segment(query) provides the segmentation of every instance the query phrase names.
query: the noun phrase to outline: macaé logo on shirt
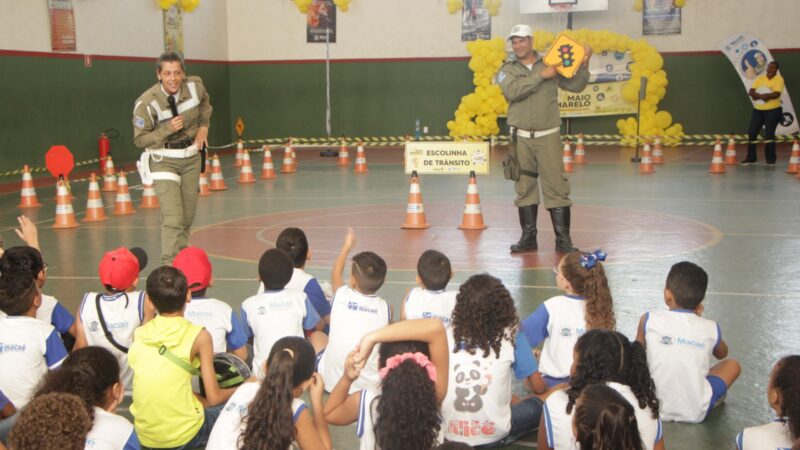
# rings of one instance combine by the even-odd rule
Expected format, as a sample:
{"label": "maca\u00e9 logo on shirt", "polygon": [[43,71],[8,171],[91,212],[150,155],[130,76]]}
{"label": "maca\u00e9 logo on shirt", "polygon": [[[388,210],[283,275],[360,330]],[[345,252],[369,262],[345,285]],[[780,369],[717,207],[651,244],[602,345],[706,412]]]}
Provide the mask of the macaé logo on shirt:
{"label": "maca\u00e9 logo on shirt", "polygon": [[24,352],[26,349],[26,345],[24,344],[2,343],[0,343],[0,354],[4,353],[17,352]]}
{"label": "maca\u00e9 logo on shirt", "polygon": [[356,311],[365,312],[375,314],[379,313],[377,312],[379,311],[375,308],[370,308],[366,306],[362,305],[360,305],[356,302],[352,301],[347,302],[347,307],[349,310]]}
{"label": "maca\u00e9 logo on shirt", "polygon": [[663,345],[667,345],[668,346],[673,345],[673,338],[670,336],[664,335],[666,336],[662,336],[659,342]]}

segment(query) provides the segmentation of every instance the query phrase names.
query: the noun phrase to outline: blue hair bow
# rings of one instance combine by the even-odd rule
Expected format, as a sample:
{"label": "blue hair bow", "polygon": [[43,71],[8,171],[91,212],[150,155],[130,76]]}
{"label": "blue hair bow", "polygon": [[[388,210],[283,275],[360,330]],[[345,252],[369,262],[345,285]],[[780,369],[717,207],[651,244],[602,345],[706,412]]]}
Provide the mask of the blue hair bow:
{"label": "blue hair bow", "polygon": [[580,257],[580,266],[586,269],[590,269],[595,266],[597,261],[605,261],[607,254],[599,249],[591,253],[583,253]]}

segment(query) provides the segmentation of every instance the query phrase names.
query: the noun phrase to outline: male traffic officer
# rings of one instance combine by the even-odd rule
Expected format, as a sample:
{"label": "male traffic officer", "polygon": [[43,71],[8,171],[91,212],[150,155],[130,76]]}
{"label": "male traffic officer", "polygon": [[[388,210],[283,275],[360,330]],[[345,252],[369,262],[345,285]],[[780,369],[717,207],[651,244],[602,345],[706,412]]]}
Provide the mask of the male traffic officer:
{"label": "male traffic officer", "polygon": [[144,151],[138,164],[143,183],[152,182],[161,205],[161,230],[162,264],[169,265],[180,250],[188,245],[191,227],[195,214],[203,150],[206,145],[212,110],[207,92],[201,79],[195,76],[186,77],[183,57],[175,52],[165,52],[156,61],[156,74],[159,82],[147,90],[136,100],[133,120],[135,145]]}
{"label": "male traffic officer", "polygon": [[564,253],[577,250],[572,243],[570,235],[570,186],[563,169],[560,129],[561,122],[558,103],[558,88],[580,93],[587,85],[589,78],[588,63],[592,49],[586,48],[587,57],[573,77],[568,79],[557,73],[555,66],[547,66],[533,49],[532,29],[526,25],[515,25],[508,36],[516,58],[505,62],[498,72],[497,80],[509,104],[507,118],[521,169],[520,179],[515,182],[516,200],[522,232],[521,239],[510,247],[512,253],[532,251],[537,250],[537,214],[540,201],[539,186],[540,181],[545,208],[549,210],[556,237],[556,251]]}

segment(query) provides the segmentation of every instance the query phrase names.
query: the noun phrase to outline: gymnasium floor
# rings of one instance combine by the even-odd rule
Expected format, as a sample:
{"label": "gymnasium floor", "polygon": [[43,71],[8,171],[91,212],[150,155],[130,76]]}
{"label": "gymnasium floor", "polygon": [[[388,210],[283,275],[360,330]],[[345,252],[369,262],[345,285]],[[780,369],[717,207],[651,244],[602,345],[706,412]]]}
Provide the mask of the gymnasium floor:
{"label": "gymnasium floor", "polygon": [[[733,438],[743,427],[764,423],[772,417],[765,398],[768,373],[779,356],[798,352],[800,297],[800,235],[792,225],[800,222],[800,180],[784,173],[789,146],[780,145],[778,169],[763,166],[728,167],[726,174],[709,175],[710,148],[690,147],[665,150],[667,165],[657,166],[655,174],[640,174],[630,160],[632,149],[587,147],[588,165],[578,166],[570,177],[574,201],[572,235],[581,249],[603,248],[609,255],[606,266],[615,302],[619,330],[633,338],[639,317],[646,311],[663,308],[662,291],[668,268],[680,259],[698,262],[711,275],[704,316],[718,320],[733,357],[741,361],[744,371],[720,408],[702,425],[665,424],[667,449],[733,449]],[[468,178],[454,175],[422,176],[421,185],[429,230],[402,230],[410,177],[403,173],[401,149],[367,149],[369,174],[356,174],[336,166],[335,158],[319,158],[317,149],[301,149],[298,173],[248,185],[237,185],[232,155],[222,156],[228,190],[200,200],[192,243],[210,250],[216,280],[210,294],[236,305],[256,290],[256,260],[285,226],[299,226],[307,232],[312,250],[309,272],[326,281],[347,227],[354,227],[357,239],[355,251],[372,250],[386,258],[390,271],[380,295],[390,301],[397,313],[403,293],[414,283],[416,258],[425,248],[438,248],[450,256],[456,273],[450,288],[454,289],[471,274],[485,270],[501,278],[517,300],[520,317],[528,316],[541,302],[557,293],[552,268],[557,262],[548,214],[540,210],[539,253],[519,256],[508,254],[508,247],[519,235],[511,183],[504,181],[499,165],[503,150],[494,153],[491,175],[477,177],[487,231],[459,231]],[[83,292],[99,288],[95,269],[104,251],[120,246],[143,246],[151,256],[147,274],[159,260],[159,211],[139,209],[133,216],[114,217],[112,193],[103,197],[110,219],[71,230],[52,230],[54,188],[37,184],[42,208],[26,211],[39,225],[42,249],[50,270],[44,292],[55,295],[74,313]],[[11,229],[16,225],[18,192],[0,194],[0,229],[6,248],[20,243]],[[331,428],[337,449],[358,448],[352,427]],[[87,183],[73,184],[79,221],[85,208]],[[136,208],[142,195],[137,174],[129,177]],[[536,447],[534,434],[509,449]],[[253,154],[258,177],[261,156]]]}

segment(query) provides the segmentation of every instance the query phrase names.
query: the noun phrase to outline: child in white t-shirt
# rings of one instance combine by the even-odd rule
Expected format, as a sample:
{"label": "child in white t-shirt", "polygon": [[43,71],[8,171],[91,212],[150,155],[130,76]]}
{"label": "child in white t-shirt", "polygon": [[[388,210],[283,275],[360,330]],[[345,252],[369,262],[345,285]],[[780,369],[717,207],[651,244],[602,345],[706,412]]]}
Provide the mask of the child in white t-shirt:
{"label": "child in white t-shirt", "polygon": [[455,306],[456,291],[446,291],[447,285],[452,276],[452,271],[449,259],[441,252],[434,250],[427,250],[420,257],[417,264],[417,273],[416,281],[418,286],[408,292],[401,311],[401,319],[439,318],[446,326],[450,326],[452,311]]}
{"label": "child in white t-shirt", "polygon": [[640,320],[636,340],[646,347],[650,371],[656,385],[658,395],[662,402],[661,417],[666,420],[695,423],[702,422],[724,398],[730,386],[739,376],[742,368],[735,359],[725,359],[711,368],[709,361],[711,355],[720,360],[728,355],[728,347],[722,337],[719,325],[714,321],[701,317],[704,310],[703,301],[708,283],[708,276],[702,267],[687,261],[673,265],[667,277],[664,298],[669,310],[646,313]]}
{"label": "child in white t-shirt", "polygon": [[580,450],[603,450],[607,449],[622,450],[644,450],[643,443],[637,424],[635,409],[625,397],[612,387],[603,383],[589,385],[582,390],[576,401],[573,426]]}

